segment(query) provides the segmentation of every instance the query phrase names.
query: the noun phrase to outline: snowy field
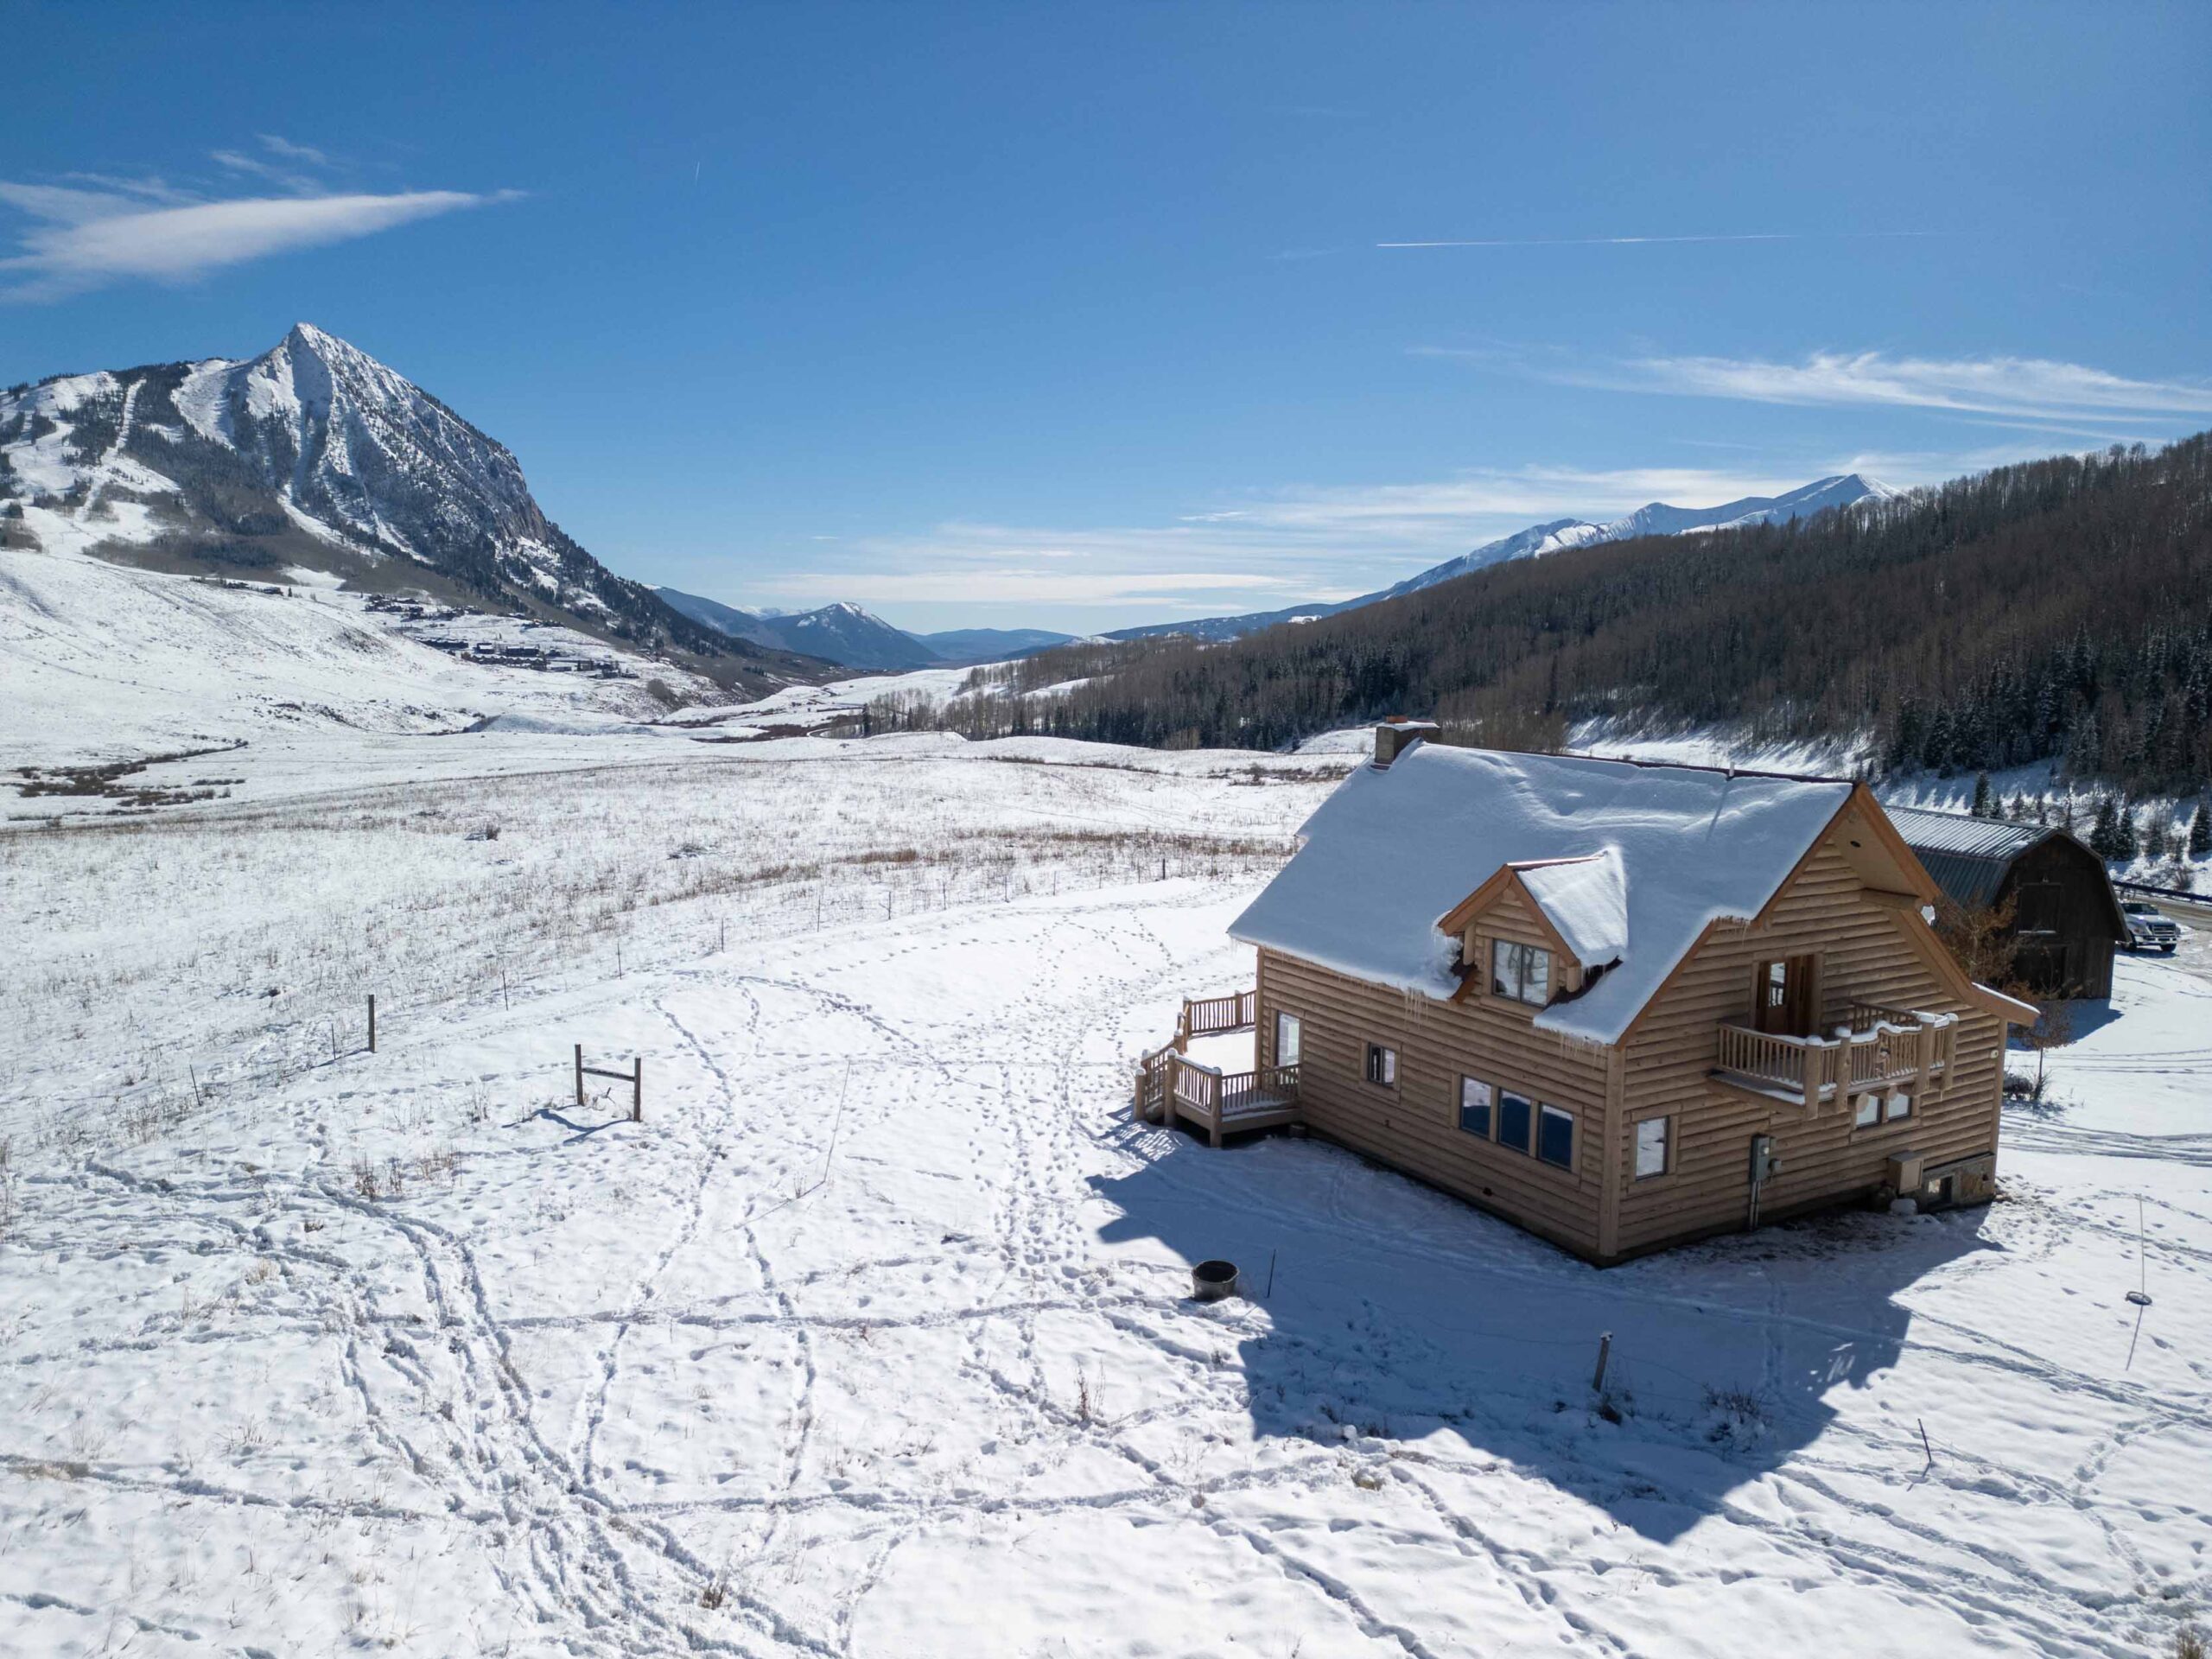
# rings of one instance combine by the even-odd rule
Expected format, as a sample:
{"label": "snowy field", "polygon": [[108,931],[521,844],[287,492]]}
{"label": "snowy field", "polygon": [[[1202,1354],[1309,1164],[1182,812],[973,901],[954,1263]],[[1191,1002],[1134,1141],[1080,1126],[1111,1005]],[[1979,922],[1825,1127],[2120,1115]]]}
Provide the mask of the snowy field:
{"label": "snowy field", "polygon": [[[965,671],[791,689],[749,707],[665,711],[640,685],[454,662],[344,594],[227,588],[47,554],[0,560],[0,774],[217,749],[130,771],[115,791],[0,795],[0,1655],[696,1654],[912,1659],[1562,1654],[2164,1653],[2212,1592],[2212,949],[2123,963],[2111,1007],[2082,1009],[2050,1103],[2007,1121],[2001,1205],[1949,1217],[1834,1217],[1600,1272],[1326,1146],[1277,1137],[1222,1151],[1127,1119],[1129,1061],[1169,1033],[1179,999],[1251,982],[1222,928],[1287,855],[1291,833],[1369,743],[1362,732],[1281,757],[823,734],[879,690],[945,691]],[[1250,1300],[1188,1302],[1189,1264],[1218,1255],[1243,1265]],[[607,1079],[573,1099],[576,1045],[594,1066],[643,1065],[644,1121]]]}
{"label": "snowy field", "polygon": [[[1334,775],[1317,761],[922,738],[749,743],[493,731],[450,737],[334,734],[226,756],[233,798],[143,816],[0,830],[0,901],[12,948],[0,1023],[0,1653],[34,1655],[740,1655],[1033,1659],[1101,1655],[2163,1654],[2212,1589],[2212,958],[2197,934],[2177,961],[2134,960],[2058,1066],[2057,1105],[2008,1122],[2001,1205],[1942,1218],[1839,1216],[1600,1271],[1326,1146],[1275,1138],[1225,1150],[1127,1120],[1128,1061],[1168,1032],[1179,997],[1249,984],[1249,957],[1221,934]],[[1254,1300],[1188,1302],[1188,1264],[1217,1255],[1243,1264]],[[608,1081],[573,1102],[575,1044],[594,1065],[644,1061],[644,1122]],[[2133,1308],[2139,1201],[2153,1306]],[[1606,1394],[1590,1388],[1599,1334],[1614,1338]],[[379,995],[378,1052],[363,1051],[368,992]]]}

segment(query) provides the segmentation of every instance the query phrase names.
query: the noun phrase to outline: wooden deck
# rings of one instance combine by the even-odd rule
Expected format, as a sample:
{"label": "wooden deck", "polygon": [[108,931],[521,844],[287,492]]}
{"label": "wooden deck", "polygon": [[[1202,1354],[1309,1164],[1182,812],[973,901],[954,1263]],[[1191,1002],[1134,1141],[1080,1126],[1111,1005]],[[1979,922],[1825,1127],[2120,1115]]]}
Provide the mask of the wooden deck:
{"label": "wooden deck", "polygon": [[1256,991],[1247,990],[1231,996],[1185,1001],[1174,1035],[1167,1044],[1141,1057],[1135,1080],[1133,1114],[1136,1122],[1172,1124],[1179,1117],[1205,1128],[1211,1146],[1219,1147],[1226,1135],[1283,1126],[1300,1121],[1297,1066],[1269,1066],[1231,1073],[1190,1058],[1186,1052],[1192,1039],[1253,1028],[1255,1017]]}
{"label": "wooden deck", "polygon": [[1810,1113],[1824,1106],[1847,1107],[1852,1096],[1871,1092],[1900,1090],[1918,1101],[1939,1092],[1955,1060],[1957,1017],[1897,1010],[1854,1002],[1849,1009],[1848,1022],[1829,1037],[1780,1035],[1727,1023],[1719,1027],[1716,1062],[1711,1075],[1719,1082],[1801,1103]]}

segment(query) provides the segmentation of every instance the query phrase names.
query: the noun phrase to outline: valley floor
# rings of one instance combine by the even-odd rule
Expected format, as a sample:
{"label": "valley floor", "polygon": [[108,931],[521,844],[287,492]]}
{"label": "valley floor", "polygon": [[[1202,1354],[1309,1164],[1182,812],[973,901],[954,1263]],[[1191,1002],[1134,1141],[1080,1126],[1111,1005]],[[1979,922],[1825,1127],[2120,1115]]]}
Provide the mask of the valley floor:
{"label": "valley floor", "polygon": [[[1128,1063],[1168,1032],[1179,998],[1249,984],[1249,956],[1222,933],[1338,772],[1324,757],[1145,753],[1035,741],[700,743],[667,735],[347,736],[222,757],[235,798],[128,819],[0,830],[0,919],[11,943],[0,1045],[0,1652],[45,1655],[733,1655],[969,1659],[1120,1656],[2163,1654],[2212,1592],[2212,955],[2123,961],[2116,997],[2055,1060],[2056,1103],[2007,1120],[1999,1205],[1945,1217],[1834,1216],[1600,1271],[1325,1144],[1273,1137],[1224,1150],[1128,1120]],[[643,1061],[643,1122],[613,1082],[572,1097],[575,1045],[595,1066]],[[1192,1262],[1236,1260],[1255,1300],[1187,1301]],[[1599,1334],[1611,1333],[1607,1394],[1590,1388]]]}

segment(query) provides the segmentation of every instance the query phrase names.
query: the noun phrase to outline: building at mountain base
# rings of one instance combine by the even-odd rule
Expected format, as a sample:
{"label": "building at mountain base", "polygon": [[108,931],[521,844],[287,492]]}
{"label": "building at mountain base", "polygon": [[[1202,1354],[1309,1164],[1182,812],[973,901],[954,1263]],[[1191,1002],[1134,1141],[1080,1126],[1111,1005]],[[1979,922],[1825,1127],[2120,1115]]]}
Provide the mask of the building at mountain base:
{"label": "building at mountain base", "polygon": [[[1939,889],[1864,784],[1443,747],[1416,721],[1378,727],[1374,760],[1351,776],[1301,829],[1300,851],[1229,930],[1256,950],[1255,983],[1244,995],[1190,1003],[1173,1043],[1143,1058],[1135,1090],[1140,1117],[1196,1122],[1216,1143],[1242,1129],[1290,1121],[1439,1186],[1601,1265],[1685,1241],[1841,1203],[1904,1196],[1933,1205],[1993,1196],[2006,1029],[2037,1011],[1969,980],[1930,925]],[[1235,1071],[1192,1057],[1193,1039],[1247,1024],[1253,1033],[1249,1068]]]}

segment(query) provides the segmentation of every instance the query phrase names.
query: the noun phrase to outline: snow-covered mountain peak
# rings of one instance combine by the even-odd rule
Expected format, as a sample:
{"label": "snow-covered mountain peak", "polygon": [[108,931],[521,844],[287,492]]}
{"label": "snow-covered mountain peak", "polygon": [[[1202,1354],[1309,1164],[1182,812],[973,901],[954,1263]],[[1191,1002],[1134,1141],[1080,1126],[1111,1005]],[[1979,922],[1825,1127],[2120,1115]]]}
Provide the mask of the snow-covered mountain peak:
{"label": "snow-covered mountain peak", "polygon": [[663,586],[656,591],[680,613],[732,636],[854,667],[887,672],[931,665],[943,660],[935,647],[849,601],[835,601],[810,611],[793,613],[741,607]]}
{"label": "snow-covered mountain peak", "polygon": [[328,331],[300,321],[271,348],[247,359],[218,358],[53,379],[0,400],[0,541],[86,550],[159,542],[165,555],[188,564],[236,570],[304,565],[351,578],[391,559],[408,562],[449,596],[544,611],[619,637],[726,654],[727,641],[667,608],[644,587],[616,579],[543,515],[512,453],[392,368]]}

